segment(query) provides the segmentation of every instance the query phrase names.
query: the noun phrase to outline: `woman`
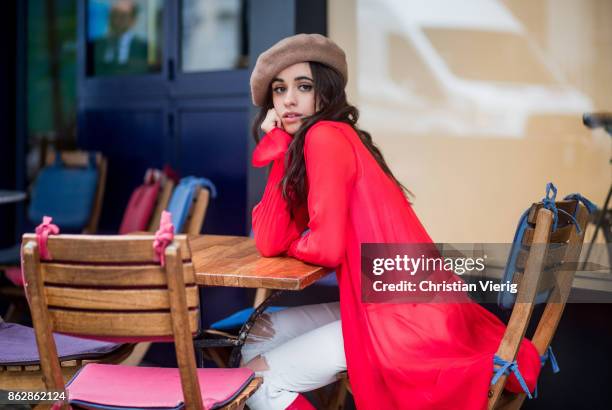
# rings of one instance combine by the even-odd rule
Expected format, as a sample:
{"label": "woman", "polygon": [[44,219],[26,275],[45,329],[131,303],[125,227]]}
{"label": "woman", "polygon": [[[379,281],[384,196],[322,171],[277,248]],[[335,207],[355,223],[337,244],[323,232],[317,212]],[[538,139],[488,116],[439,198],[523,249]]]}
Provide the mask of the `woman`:
{"label": "woman", "polygon": [[[347,68],[344,51],[324,36],[299,34],[281,41],[258,57],[251,79],[253,103],[262,108],[253,128],[256,141],[260,127],[266,134],[253,152],[253,166],[272,166],[262,200],[253,210],[253,227],[257,247],[264,256],[286,254],[309,263],[337,269],[341,303],[298,307],[262,316],[243,350],[246,365],[265,377],[263,385],[247,403],[251,409],[313,409],[301,393],[332,382],[336,373],[347,368],[357,408],[362,409],[473,409],[485,408],[493,369],[493,357],[506,328],[497,318],[475,303],[363,303],[360,264],[360,244],[365,243],[432,243],[407,200],[403,187],[393,175],[369,134],[357,127],[358,110],[346,101]],[[530,390],[534,389],[540,366],[539,357],[533,345],[525,340],[519,354],[519,366]],[[507,388],[520,392],[517,380],[511,377]]]}

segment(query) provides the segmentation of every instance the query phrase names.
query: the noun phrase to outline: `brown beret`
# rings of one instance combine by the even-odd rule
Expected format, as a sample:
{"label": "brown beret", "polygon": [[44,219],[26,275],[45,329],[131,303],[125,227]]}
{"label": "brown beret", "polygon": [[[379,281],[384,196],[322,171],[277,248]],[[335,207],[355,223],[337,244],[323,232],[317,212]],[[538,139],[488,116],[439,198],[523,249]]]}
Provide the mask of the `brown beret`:
{"label": "brown beret", "polygon": [[343,77],[345,87],[348,77],[346,57],[344,51],[336,44],[328,38],[319,34],[297,34],[280,41],[260,55],[257,60],[250,79],[250,84],[253,104],[257,106],[263,106],[270,83],[279,72],[292,65],[297,63],[311,61],[322,63],[336,69]]}

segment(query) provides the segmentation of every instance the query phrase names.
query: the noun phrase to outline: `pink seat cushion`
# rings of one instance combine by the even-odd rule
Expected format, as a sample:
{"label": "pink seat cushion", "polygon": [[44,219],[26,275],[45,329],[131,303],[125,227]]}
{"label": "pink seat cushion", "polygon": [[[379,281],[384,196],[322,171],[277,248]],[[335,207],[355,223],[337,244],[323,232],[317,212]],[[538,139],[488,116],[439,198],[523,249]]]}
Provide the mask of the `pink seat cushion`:
{"label": "pink seat cushion", "polygon": [[[68,384],[67,390],[71,403],[86,407],[97,408],[156,408],[176,409],[183,407],[183,397],[179,371],[175,368],[137,367],[132,366],[97,364],[92,363],[83,367]],[[202,398],[205,409],[215,409],[223,406],[235,398],[248,384],[254,376],[253,370],[245,368],[220,369],[214,368],[208,369],[197,369]]]}
{"label": "pink seat cushion", "polygon": [[5,270],[5,274],[8,279],[14,284],[19,287],[23,287],[24,283],[22,274],[21,273],[21,268],[19,267],[10,267]]}
{"label": "pink seat cushion", "polygon": [[160,188],[160,182],[142,185],[135,189],[131,196],[125,211],[119,231],[120,234],[127,234],[133,232],[146,230],[148,226],[158,195]]}

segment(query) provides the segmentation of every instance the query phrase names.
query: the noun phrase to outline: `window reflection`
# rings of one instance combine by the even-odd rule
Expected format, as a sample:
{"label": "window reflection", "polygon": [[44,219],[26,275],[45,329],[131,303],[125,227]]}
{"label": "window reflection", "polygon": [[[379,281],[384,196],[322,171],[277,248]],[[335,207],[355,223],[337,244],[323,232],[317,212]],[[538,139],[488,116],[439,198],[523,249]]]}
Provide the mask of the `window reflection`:
{"label": "window reflection", "polygon": [[88,4],[87,69],[88,75],[116,75],[143,74],[160,71],[162,28],[162,0],[89,0]]}
{"label": "window reflection", "polygon": [[247,0],[183,0],[181,14],[182,19],[181,36],[181,43],[182,71],[187,72],[222,70],[248,67],[247,20]]}

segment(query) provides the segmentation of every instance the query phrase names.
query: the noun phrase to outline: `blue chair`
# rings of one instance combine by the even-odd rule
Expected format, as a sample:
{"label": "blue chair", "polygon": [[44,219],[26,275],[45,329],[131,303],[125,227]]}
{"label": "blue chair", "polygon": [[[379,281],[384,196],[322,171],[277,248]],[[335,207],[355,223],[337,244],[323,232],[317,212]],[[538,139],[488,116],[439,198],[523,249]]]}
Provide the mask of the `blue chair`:
{"label": "blue chair", "polygon": [[[233,313],[226,317],[211,324],[210,328],[219,331],[227,331],[236,330],[242,327],[251,316],[257,306],[259,306],[271,293],[269,289],[260,288],[256,290],[253,307],[249,307]],[[336,272],[331,272],[311,286],[338,287]],[[270,306],[265,309],[265,312],[270,313],[282,310],[287,307],[282,306]]]}
{"label": "blue chair", "polygon": [[[47,159],[47,166],[40,171],[32,187],[31,198],[27,214],[29,223],[32,227],[37,225],[45,215],[53,217],[54,223],[62,227],[62,231],[66,233],[95,233],[98,224],[106,179],[107,161],[101,154],[96,152],[72,151],[64,151],[51,154]],[[19,264],[19,243],[11,247],[0,250],[0,266],[15,266]]]}
{"label": "blue chair", "polygon": [[209,180],[205,178],[197,178],[193,176],[182,178],[174,190],[167,209],[172,215],[172,222],[177,233],[199,234],[203,223],[210,198],[216,198],[217,192],[215,185]]}
{"label": "blue chair", "polygon": [[[107,169],[107,162],[100,152],[70,151],[49,152],[46,161],[47,166],[40,171],[32,187],[31,198],[27,213],[30,229],[39,224],[45,215],[53,217],[54,223],[62,227],[62,231],[66,233],[87,233],[91,234],[96,232],[103,200]],[[5,319],[11,320],[18,317],[17,312],[22,311],[24,306],[23,293],[19,288],[5,286],[0,288],[0,298],[4,298],[13,302]],[[19,266],[20,243],[0,251],[0,270],[8,271]],[[6,275],[14,284],[19,286],[20,282],[16,282],[11,279],[21,275],[10,275]]]}

